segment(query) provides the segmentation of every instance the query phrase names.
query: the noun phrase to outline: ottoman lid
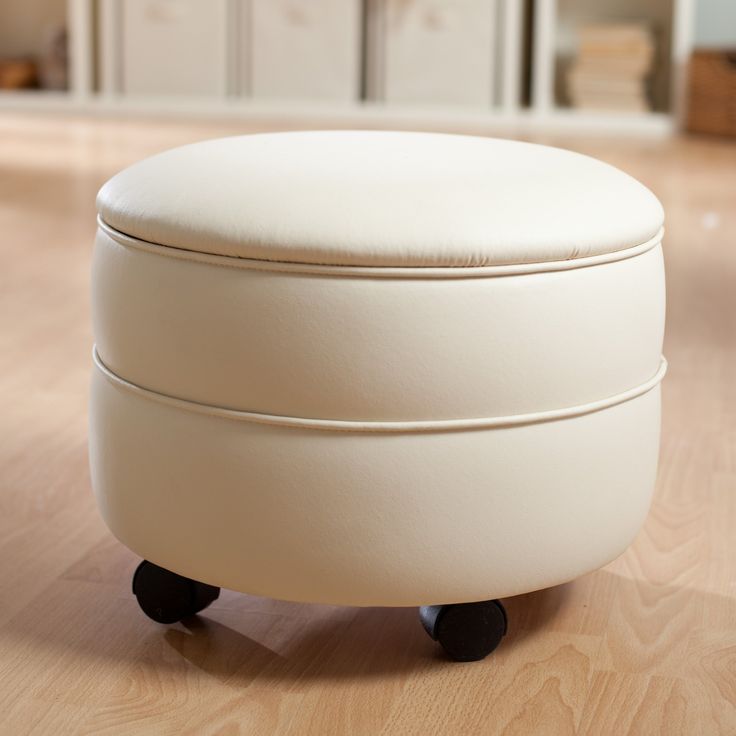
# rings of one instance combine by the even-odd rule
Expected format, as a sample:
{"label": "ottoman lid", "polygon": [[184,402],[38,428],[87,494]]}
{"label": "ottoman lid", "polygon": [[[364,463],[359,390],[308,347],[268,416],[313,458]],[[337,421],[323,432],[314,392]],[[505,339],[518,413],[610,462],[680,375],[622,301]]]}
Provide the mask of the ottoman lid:
{"label": "ottoman lid", "polygon": [[98,211],[105,224],[129,236],[155,244],[223,256],[308,264],[380,267],[472,267],[560,261],[612,253],[642,244],[659,235],[664,214],[658,199],[642,184],[614,167],[578,153],[535,144],[468,136],[421,133],[357,131],[325,131],[251,135],[206,141],[166,151],[127,168],[106,183],[97,196]]}

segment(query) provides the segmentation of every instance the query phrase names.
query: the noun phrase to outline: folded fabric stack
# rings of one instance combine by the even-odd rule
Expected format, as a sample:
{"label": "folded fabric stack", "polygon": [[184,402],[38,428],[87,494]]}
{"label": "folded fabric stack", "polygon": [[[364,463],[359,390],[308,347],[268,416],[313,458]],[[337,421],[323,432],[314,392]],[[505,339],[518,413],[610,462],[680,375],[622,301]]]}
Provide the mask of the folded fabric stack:
{"label": "folded fabric stack", "polygon": [[614,110],[628,112],[643,112],[651,109],[651,104],[647,91],[647,82],[652,70],[655,51],[654,40],[650,29],[642,23],[587,24],[580,29],[578,54],[568,73],[567,80],[568,93],[573,106],[577,108]]}

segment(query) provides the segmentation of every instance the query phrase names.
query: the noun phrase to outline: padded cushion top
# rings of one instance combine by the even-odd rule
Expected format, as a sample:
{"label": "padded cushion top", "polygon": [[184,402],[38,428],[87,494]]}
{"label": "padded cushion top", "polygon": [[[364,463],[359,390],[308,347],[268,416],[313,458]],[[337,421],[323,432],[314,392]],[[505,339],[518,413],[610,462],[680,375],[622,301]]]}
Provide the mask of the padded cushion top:
{"label": "padded cushion top", "polygon": [[157,244],[206,253],[253,259],[328,265],[400,267],[470,267],[557,261],[607,254],[644,243],[657,235],[663,224],[662,206],[646,187],[620,170],[587,156],[547,146],[478,137],[421,133],[352,131],[327,131],[252,135],[206,141],[166,151],[127,168],[107,182],[98,195],[98,209],[104,223],[130,236]]}

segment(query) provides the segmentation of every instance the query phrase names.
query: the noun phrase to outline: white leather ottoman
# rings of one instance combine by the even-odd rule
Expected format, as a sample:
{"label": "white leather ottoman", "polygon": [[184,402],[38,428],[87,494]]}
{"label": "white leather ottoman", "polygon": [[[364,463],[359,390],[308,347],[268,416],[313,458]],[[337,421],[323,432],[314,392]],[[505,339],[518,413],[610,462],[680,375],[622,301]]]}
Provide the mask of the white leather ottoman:
{"label": "white leather ottoman", "polygon": [[655,479],[658,452],[664,311],[661,205],[648,189],[613,167],[573,152],[523,143],[449,135],[367,132],[320,132],[258,135],[216,140],[164,152],[127,169],[105,184],[98,197],[99,226],[93,266],[94,370],[90,414],[90,452],[93,484],[104,520],[121,541],[145,559],[133,587],[146,614],[167,623],[200,610],[218,595],[219,586],[276,598],[354,605],[421,606],[426,629],[457,659],[478,659],[495,647],[506,629],[505,613],[496,599],[562,583],[604,565],[625,550],[645,519]]}

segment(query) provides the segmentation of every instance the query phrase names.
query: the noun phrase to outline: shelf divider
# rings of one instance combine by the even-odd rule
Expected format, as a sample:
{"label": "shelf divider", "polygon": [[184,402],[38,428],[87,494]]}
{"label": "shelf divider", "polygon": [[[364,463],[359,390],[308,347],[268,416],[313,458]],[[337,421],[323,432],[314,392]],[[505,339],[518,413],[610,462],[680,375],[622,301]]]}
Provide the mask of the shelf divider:
{"label": "shelf divider", "polygon": [[93,70],[93,29],[91,0],[68,0],[67,13],[67,22],[69,30],[70,86],[69,84],[70,93],[77,99],[86,99],[92,94]]}
{"label": "shelf divider", "polygon": [[555,32],[557,13],[557,0],[536,0],[534,4],[532,61],[532,109],[539,114],[546,114],[554,107],[554,74]]}

